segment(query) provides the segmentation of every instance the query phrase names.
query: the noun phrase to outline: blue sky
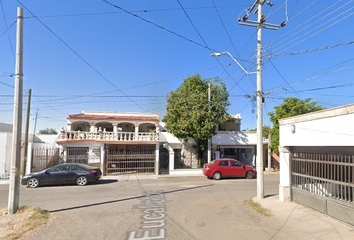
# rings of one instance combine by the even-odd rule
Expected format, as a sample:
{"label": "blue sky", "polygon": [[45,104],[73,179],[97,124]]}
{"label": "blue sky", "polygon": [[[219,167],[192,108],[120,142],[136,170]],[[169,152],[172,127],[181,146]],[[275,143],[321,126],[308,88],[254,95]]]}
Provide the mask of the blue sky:
{"label": "blue sky", "polygon": [[[58,131],[62,126],[66,127],[66,115],[84,111],[146,112],[159,113],[161,118],[165,112],[167,92],[176,90],[186,77],[199,73],[204,78],[219,77],[224,80],[230,95],[229,114],[241,113],[242,119],[242,129],[256,129],[256,104],[253,99],[256,89],[256,75],[246,76],[229,56],[209,57],[213,51],[228,51],[249,71],[256,71],[256,28],[238,25],[238,18],[247,14],[245,10],[253,4],[254,0],[231,1],[221,0],[168,1],[158,0],[110,0],[111,5],[101,0],[20,0],[0,0],[1,5],[0,18],[0,122],[12,123],[13,111],[14,78],[16,43],[16,29],[17,7],[23,7],[26,18],[24,22],[24,105],[23,119],[25,119],[28,88],[32,89],[30,133],[33,132],[35,112],[39,111],[36,129],[54,128]],[[286,20],[288,25],[277,30],[263,29],[263,91],[266,100],[263,109],[263,125],[271,125],[267,114],[287,97],[311,98],[323,107],[329,108],[354,103],[354,79],[352,73],[354,69],[353,45],[354,37],[354,1],[274,0],[272,8],[264,3],[263,11],[267,23],[279,24]],[[248,19],[256,21],[257,15],[251,13]]]}

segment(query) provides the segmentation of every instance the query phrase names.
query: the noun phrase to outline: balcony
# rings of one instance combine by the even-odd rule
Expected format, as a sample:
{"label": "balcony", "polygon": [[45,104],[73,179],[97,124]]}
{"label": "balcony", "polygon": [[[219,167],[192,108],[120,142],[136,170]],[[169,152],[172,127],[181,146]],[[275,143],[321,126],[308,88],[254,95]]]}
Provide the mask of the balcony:
{"label": "balcony", "polygon": [[72,142],[79,141],[96,141],[103,142],[101,141],[108,142],[144,142],[159,141],[159,133],[141,132],[137,133],[133,132],[92,132],[72,131],[62,131],[57,141],[59,142],[64,141],[68,141]]}

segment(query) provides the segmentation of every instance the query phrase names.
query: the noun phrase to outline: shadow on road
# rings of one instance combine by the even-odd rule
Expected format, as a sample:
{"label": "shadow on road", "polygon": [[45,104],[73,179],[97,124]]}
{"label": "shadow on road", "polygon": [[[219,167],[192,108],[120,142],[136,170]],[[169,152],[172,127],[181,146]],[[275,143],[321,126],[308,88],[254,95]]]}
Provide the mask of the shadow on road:
{"label": "shadow on road", "polygon": [[[57,212],[61,212],[65,211],[72,210],[89,207],[102,205],[107,204],[120,202],[138,199],[146,197],[146,195],[141,195],[139,196],[122,199],[115,200],[102,202],[89,204],[85,205],[78,206],[60,209],[49,211],[53,213]],[[194,187],[178,189],[177,190],[165,191],[164,191],[159,194],[166,194],[178,192],[182,191],[186,191],[194,189],[208,187],[213,186],[213,184],[208,184],[210,185],[203,185]],[[153,195],[159,195],[157,194],[150,194]]]}

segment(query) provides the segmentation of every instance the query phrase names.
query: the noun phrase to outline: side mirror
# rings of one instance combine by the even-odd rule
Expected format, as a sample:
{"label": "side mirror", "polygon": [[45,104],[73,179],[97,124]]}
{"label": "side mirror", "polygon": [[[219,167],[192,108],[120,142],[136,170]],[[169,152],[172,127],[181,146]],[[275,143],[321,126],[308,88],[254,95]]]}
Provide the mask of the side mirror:
{"label": "side mirror", "polygon": [[48,174],[49,174],[48,170],[43,173]]}
{"label": "side mirror", "polygon": [[245,169],[245,165],[242,165],[243,169]]}

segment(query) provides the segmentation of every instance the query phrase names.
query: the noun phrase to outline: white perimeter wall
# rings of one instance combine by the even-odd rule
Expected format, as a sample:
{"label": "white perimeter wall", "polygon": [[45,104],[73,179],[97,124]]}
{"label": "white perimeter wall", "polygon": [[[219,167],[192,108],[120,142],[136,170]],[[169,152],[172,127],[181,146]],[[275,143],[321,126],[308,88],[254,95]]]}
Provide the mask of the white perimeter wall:
{"label": "white perimeter wall", "polygon": [[[328,117],[327,118],[310,120],[296,123],[291,121],[284,121],[284,125],[280,125],[280,146],[354,146],[354,113],[351,114]],[[295,128],[295,134],[291,130],[293,124]]]}
{"label": "white perimeter wall", "polygon": [[10,172],[11,159],[12,141],[12,133],[2,132],[0,132],[0,177],[4,175],[6,171],[7,174],[11,173]]}

